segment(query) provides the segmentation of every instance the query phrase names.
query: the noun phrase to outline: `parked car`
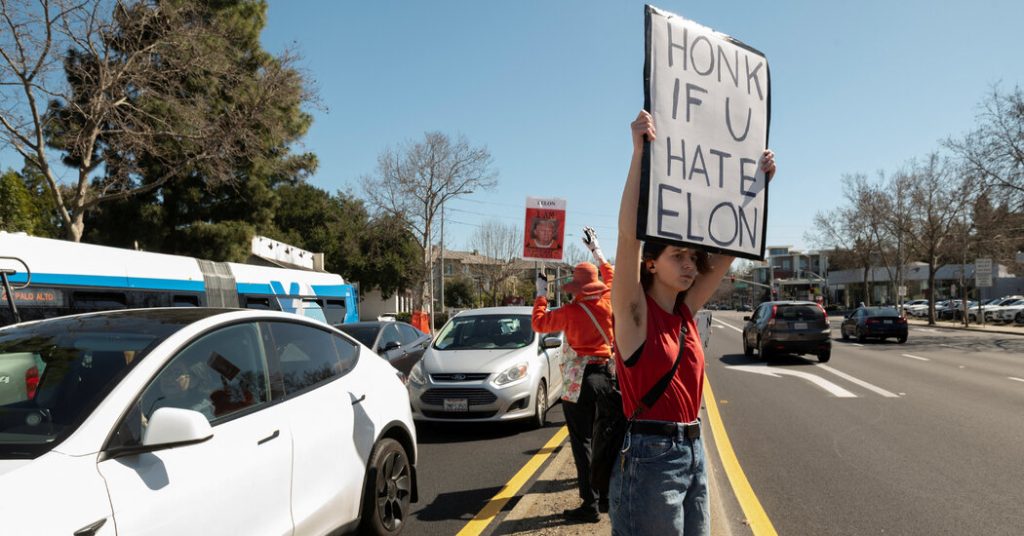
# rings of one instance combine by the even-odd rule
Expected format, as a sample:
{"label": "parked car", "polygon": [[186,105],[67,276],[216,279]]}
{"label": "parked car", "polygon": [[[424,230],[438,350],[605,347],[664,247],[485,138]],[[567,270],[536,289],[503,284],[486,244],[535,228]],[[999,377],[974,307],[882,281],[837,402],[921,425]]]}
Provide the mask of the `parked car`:
{"label": "parked car", "polygon": [[1009,323],[1014,322],[1017,315],[1024,310],[1024,298],[1004,305],[992,315],[993,320],[997,322]]}
{"label": "parked car", "polygon": [[1005,296],[985,305],[984,310],[984,318],[986,322],[992,322],[997,321],[998,313],[1005,308],[1016,304],[1019,302],[1024,304],[1024,297],[1017,295],[1012,296]]}
{"label": "parked car", "polygon": [[378,535],[401,532],[416,496],[416,437],[406,390],[394,369],[347,336],[316,320],[280,312],[197,308],[156,309],[93,313],[18,324],[0,329],[0,364],[23,363],[26,353],[43,364],[37,384],[17,400],[6,399],[0,408],[0,516],[5,534],[177,535],[182,534],[323,534],[357,529]]}
{"label": "parked car", "polygon": [[469,310],[452,317],[441,329],[421,360],[413,367],[408,379],[414,418],[423,421],[502,421],[526,419],[536,428],[544,425],[548,408],[561,397],[562,381],[560,367],[561,334],[536,334],[531,327],[532,308],[528,306],[510,306]]}
{"label": "parked car", "polygon": [[424,351],[429,345],[431,340],[430,336],[407,323],[394,320],[378,320],[344,324],[335,327],[350,335],[362,344],[389,362],[395,368],[407,376],[414,364],[421,359]]}
{"label": "parked car", "polygon": [[806,301],[776,301],[761,303],[751,316],[743,316],[746,323],[743,329],[743,348],[745,356],[752,356],[755,348],[760,358],[767,359],[774,353],[815,354],[820,362],[829,362],[831,351],[831,328],[825,311],[818,303]]}
{"label": "parked car", "polygon": [[899,344],[905,343],[908,337],[908,325],[905,317],[900,314],[898,310],[890,308],[874,307],[859,307],[845,317],[840,327],[842,340],[847,340],[852,337],[856,337],[859,342],[863,342],[868,338],[878,338],[882,340],[891,337],[895,338]]}

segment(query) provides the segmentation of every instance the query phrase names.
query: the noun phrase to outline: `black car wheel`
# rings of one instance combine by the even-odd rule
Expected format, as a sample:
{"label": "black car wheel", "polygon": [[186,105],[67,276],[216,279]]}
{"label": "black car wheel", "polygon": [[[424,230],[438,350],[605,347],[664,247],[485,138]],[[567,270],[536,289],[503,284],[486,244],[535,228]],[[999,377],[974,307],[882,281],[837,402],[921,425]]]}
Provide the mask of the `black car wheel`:
{"label": "black car wheel", "polygon": [[907,337],[906,335],[902,335],[897,338],[897,342],[900,344],[902,344],[906,342],[907,341]]}
{"label": "black car wheel", "polygon": [[821,351],[817,354],[818,360],[823,363],[828,362],[830,359],[831,353],[831,349]]}
{"label": "black car wheel", "polygon": [[862,343],[866,342],[867,337],[862,328],[858,328],[857,331],[857,338],[858,342]]}
{"label": "black car wheel", "polygon": [[749,345],[747,342],[745,335],[742,342],[743,346],[743,352],[745,356],[750,357],[753,355],[753,350]]}
{"label": "black car wheel", "polygon": [[398,534],[403,529],[410,509],[412,483],[411,470],[406,452],[399,442],[390,438],[384,438],[374,447],[369,463],[362,515],[362,533],[384,536]]}
{"label": "black car wheel", "polygon": [[844,326],[841,325],[840,332],[841,330],[841,336],[842,340],[849,340],[849,335],[846,330]]}
{"label": "black car wheel", "polygon": [[765,340],[759,341],[758,350],[759,358],[763,359],[767,361],[770,356]]}

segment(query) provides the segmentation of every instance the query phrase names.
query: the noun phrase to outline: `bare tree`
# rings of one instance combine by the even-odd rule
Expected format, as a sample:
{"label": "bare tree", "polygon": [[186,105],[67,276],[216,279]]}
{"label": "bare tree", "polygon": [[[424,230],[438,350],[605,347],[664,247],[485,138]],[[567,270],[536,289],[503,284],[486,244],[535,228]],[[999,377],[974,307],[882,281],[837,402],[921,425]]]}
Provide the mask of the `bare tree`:
{"label": "bare tree", "polygon": [[1011,211],[1024,212],[1024,93],[1019,86],[1010,92],[1002,93],[994,86],[991,93],[983,103],[977,118],[979,125],[976,129],[961,139],[949,139],[946,143],[965,164],[968,172],[979,179],[983,186],[1001,191],[1001,197],[1009,199]]}
{"label": "bare tree", "polygon": [[825,213],[820,212],[815,215],[815,231],[807,235],[808,240],[820,247],[846,250],[863,271],[863,287],[865,295],[864,301],[869,304],[871,300],[869,287],[870,271],[878,252],[878,243],[875,228],[877,224],[870,219],[876,214],[872,208],[874,204],[873,190],[866,177],[861,174],[843,176],[843,194],[846,205]]}
{"label": "bare tree", "polygon": [[867,195],[874,201],[865,207],[870,213],[868,220],[872,226],[878,253],[883,265],[888,273],[891,284],[899,302],[900,296],[897,288],[904,285],[904,268],[913,256],[913,250],[909,247],[907,234],[910,228],[910,202],[913,177],[905,171],[899,171],[886,178],[881,174],[882,181],[878,184],[870,186]]}
{"label": "bare tree", "polygon": [[423,263],[425,276],[416,295],[418,308],[431,303],[429,278],[432,273],[432,243],[439,214],[445,202],[451,199],[492,188],[496,183],[496,173],[491,170],[492,158],[486,147],[471,147],[466,139],[461,137],[454,141],[445,134],[438,132],[428,132],[421,142],[407,142],[394,149],[388,148],[378,156],[377,176],[362,176],[361,183],[370,204],[387,213],[404,218],[417,238],[424,252]]}
{"label": "bare tree", "polygon": [[470,239],[470,246],[485,258],[486,262],[472,265],[470,269],[476,278],[486,283],[486,289],[490,294],[492,305],[498,305],[498,294],[505,282],[515,277],[518,272],[516,265],[522,250],[523,238],[521,229],[514,225],[507,225],[494,220],[483,223],[479,226]]}
{"label": "bare tree", "polygon": [[971,200],[975,192],[971,177],[934,152],[922,163],[912,162],[907,180],[911,183],[908,227],[904,230],[910,246],[918,257],[923,259],[928,265],[929,324],[935,324],[935,275],[939,267],[947,260],[960,260],[950,257],[950,243],[956,239],[961,227],[960,219],[971,207]]}
{"label": "bare tree", "polygon": [[[288,55],[262,66],[252,93],[228,102],[217,91],[240,86],[242,80],[253,75],[233,57],[226,37],[198,3],[139,0],[0,0],[0,147],[11,147],[42,175],[70,240],[81,240],[86,212],[100,204],[155,190],[172,179],[190,175],[201,176],[211,183],[235,181],[233,163],[255,155],[261,146],[255,138],[275,128],[261,112],[279,99],[280,91],[295,89],[297,72],[289,67],[293,60]],[[162,169],[158,176],[143,176],[143,170]],[[215,79],[217,88],[195,81]]]}

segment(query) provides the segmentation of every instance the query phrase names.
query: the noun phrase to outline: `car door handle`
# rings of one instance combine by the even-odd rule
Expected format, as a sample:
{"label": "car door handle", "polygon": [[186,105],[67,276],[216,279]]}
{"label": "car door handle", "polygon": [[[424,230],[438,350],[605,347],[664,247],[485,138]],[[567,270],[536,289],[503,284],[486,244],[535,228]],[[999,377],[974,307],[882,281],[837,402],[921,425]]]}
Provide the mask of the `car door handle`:
{"label": "car door handle", "polygon": [[280,434],[279,430],[275,430],[271,435],[262,439],[258,441],[258,445],[261,445],[270,441],[278,437]]}
{"label": "car door handle", "polygon": [[352,401],[352,405],[354,406],[360,403],[365,400],[366,396],[365,393],[358,398]]}
{"label": "car door handle", "polygon": [[107,518],[102,518],[102,519],[81,528],[73,533],[73,536],[91,536],[95,535],[98,530],[105,524]]}

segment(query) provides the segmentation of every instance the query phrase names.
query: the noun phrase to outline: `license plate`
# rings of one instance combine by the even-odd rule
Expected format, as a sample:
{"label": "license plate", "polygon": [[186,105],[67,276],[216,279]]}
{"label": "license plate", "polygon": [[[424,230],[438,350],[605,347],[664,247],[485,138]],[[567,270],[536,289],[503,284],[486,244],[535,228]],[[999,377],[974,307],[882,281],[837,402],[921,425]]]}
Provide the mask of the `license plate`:
{"label": "license plate", "polygon": [[794,329],[800,330],[804,330],[808,328],[808,324],[805,322],[798,322],[794,323]]}
{"label": "license plate", "polygon": [[883,320],[884,324],[891,324],[894,322],[891,320]]}
{"label": "license plate", "polygon": [[468,399],[444,399],[444,411],[453,412],[464,412],[468,411]]}

